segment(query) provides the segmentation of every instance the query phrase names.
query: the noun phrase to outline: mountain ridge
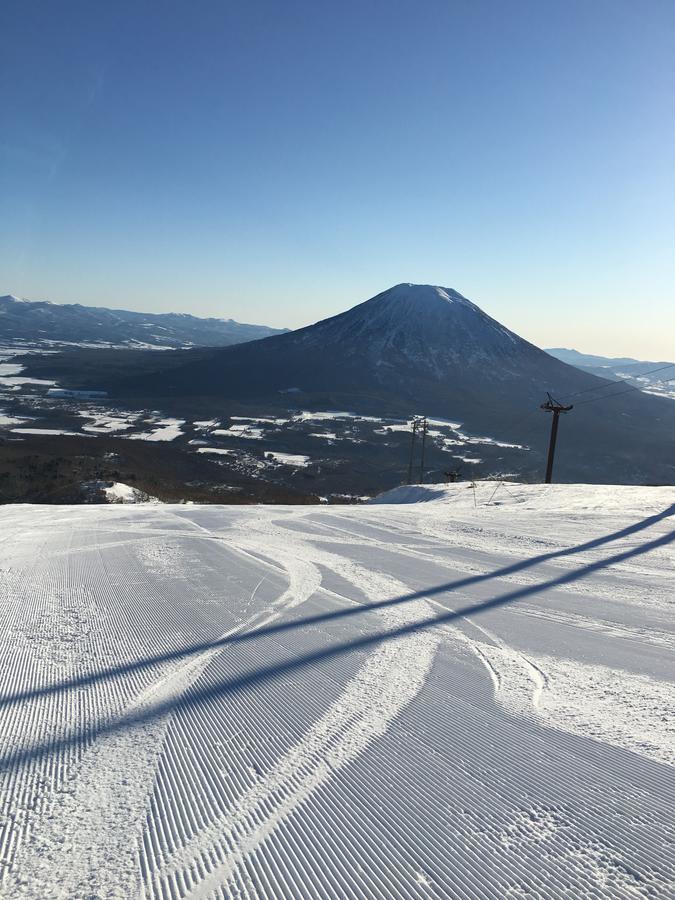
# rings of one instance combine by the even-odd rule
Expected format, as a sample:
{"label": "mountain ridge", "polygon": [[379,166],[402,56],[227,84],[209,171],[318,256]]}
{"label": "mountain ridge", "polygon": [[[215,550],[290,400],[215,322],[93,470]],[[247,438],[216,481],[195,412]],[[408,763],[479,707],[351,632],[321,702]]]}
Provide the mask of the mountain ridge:
{"label": "mountain ridge", "polygon": [[564,348],[551,348],[548,353],[565,362],[585,372],[618,382],[622,382],[643,392],[675,400],[675,362],[649,361],[623,357],[614,358],[582,353]]}
{"label": "mountain ridge", "polygon": [[589,354],[570,348],[554,347],[556,348],[546,348],[546,352],[571,365],[579,366],[583,368],[598,368],[605,367],[609,368],[622,365],[636,365],[648,367],[670,365],[667,360],[643,360],[631,357],[610,357],[594,354]]}
{"label": "mountain ridge", "polygon": [[237,343],[283,333],[283,329],[237,322],[233,319],[196,317],[188,313],[148,313],[104,307],[92,307],[81,304],[59,304],[46,300],[31,301],[8,294],[0,297],[0,339],[5,340],[37,343],[90,344],[120,348],[173,349],[190,346],[227,346]]}

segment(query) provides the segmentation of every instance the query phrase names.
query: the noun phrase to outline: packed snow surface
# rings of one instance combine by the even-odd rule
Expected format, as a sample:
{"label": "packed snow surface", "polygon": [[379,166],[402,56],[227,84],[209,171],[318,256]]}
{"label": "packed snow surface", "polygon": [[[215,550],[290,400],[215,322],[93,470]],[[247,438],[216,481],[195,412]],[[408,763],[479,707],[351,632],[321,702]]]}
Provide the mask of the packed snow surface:
{"label": "packed snow surface", "polygon": [[337,507],[97,506],[0,508],[0,679],[0,896],[9,898],[430,898],[630,898],[675,896],[675,779],[673,569],[675,489],[483,484],[401,488],[368,505]]}

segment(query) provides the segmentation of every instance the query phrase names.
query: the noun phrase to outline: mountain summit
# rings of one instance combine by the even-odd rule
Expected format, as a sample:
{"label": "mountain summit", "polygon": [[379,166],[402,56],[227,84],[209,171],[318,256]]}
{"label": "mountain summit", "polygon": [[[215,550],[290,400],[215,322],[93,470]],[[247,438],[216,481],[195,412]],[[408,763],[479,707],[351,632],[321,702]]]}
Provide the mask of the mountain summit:
{"label": "mountain summit", "polygon": [[538,356],[541,352],[493,319],[472,302],[453,289],[434,285],[404,283],[395,286],[343,313],[296,332],[305,346],[338,342],[349,355],[363,355],[376,361],[378,366],[399,365],[403,359],[434,374],[438,378],[444,378],[448,366],[465,366],[469,363],[485,364],[492,360],[508,368],[510,359],[518,352]]}

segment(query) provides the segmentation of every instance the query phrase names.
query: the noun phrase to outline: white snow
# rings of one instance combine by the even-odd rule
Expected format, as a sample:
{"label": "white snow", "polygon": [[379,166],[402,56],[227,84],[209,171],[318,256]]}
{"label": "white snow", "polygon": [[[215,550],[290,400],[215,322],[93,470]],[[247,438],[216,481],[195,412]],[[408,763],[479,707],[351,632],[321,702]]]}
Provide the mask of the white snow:
{"label": "white snow", "polygon": [[377,429],[377,433],[381,433],[384,434],[390,432],[398,432],[411,433],[411,424],[408,422],[402,422],[388,425],[384,425],[381,429]]}
{"label": "white snow", "polygon": [[21,427],[17,427],[10,429],[13,433],[29,435],[74,436],[82,437],[83,436],[90,436],[62,429],[39,428]]}
{"label": "white snow", "polygon": [[121,482],[115,482],[103,489],[108,502],[113,503],[138,503],[159,502],[156,497],[151,497],[139,489]]}
{"label": "white snow", "polygon": [[439,418],[427,417],[427,422],[431,425],[435,425],[441,427],[445,427],[449,428],[453,430],[459,430],[462,426],[463,423],[450,420],[443,418]]}
{"label": "white snow", "polygon": [[264,433],[262,429],[248,424],[231,425],[228,429],[216,429],[211,432],[215,436],[232,438],[232,437],[258,440],[264,438]]}
{"label": "white snow", "polygon": [[293,454],[273,451],[265,453],[267,457],[272,457],[275,462],[286,465],[298,467],[304,467],[310,464],[310,456],[299,454]]}
{"label": "white snow", "polygon": [[[1,506],[0,519],[0,895],[13,898],[102,897],[311,897],[606,898],[670,897],[674,886],[675,720],[673,716],[675,488],[490,483],[404,486],[361,506],[198,506],[112,503],[104,506]],[[135,489],[118,483],[108,487],[113,499],[130,499]]]}
{"label": "white snow", "polygon": [[24,367],[22,365],[10,363],[0,363],[0,376],[13,376],[18,374],[22,371]]}
{"label": "white snow", "polygon": [[[58,382],[51,380],[40,379],[25,377],[19,374],[26,368],[21,364],[5,361],[13,359],[17,352],[24,352],[17,348],[11,352],[0,354],[0,386],[8,389],[11,391],[18,391],[26,385],[35,385],[54,386]],[[5,348],[9,351],[11,348]]]}
{"label": "white snow", "polygon": [[11,390],[18,390],[25,385],[41,385],[52,386],[56,384],[56,381],[19,376],[0,376],[0,386],[9,388]]}
{"label": "white snow", "polygon": [[[454,452],[455,447],[465,445],[491,445],[495,447],[525,450],[529,450],[527,446],[502,441],[488,436],[474,436],[461,431],[462,423],[440,418],[427,417],[427,426],[437,426],[428,428],[427,437],[436,441],[437,445],[441,449],[448,452]],[[411,433],[411,420],[388,423],[375,431],[379,434],[398,433]],[[447,437],[440,429],[446,429],[452,431],[452,437]],[[483,460],[473,459],[465,459],[466,462],[480,462]]]}
{"label": "white snow", "polygon": [[136,414],[113,415],[102,412],[87,410],[81,410],[78,414],[83,418],[91,420],[90,423],[83,426],[83,431],[94,433],[105,434],[120,431],[125,431],[132,428],[138,418]]}
{"label": "white snow", "polygon": [[644,393],[652,394],[657,396],[664,397],[670,399],[675,399],[675,388],[669,388],[662,387],[658,389],[656,388],[645,388]]}
{"label": "white snow", "polygon": [[7,415],[4,410],[0,410],[0,426],[19,425],[24,422],[29,420],[25,417],[21,417],[11,416]]}
{"label": "white snow", "polygon": [[260,424],[267,424],[282,425],[287,423],[291,420],[288,418],[260,417],[240,416],[231,416],[232,421],[246,422]]}
{"label": "white snow", "polygon": [[334,411],[329,410],[325,411],[301,411],[293,416],[294,421],[320,421],[338,419],[354,419],[369,422],[382,422],[381,418],[372,416],[362,415],[346,411]]}
{"label": "white snow", "polygon": [[[199,447],[196,453],[220,455],[236,456],[236,451],[228,449],[209,447]],[[191,445],[196,442],[190,441]]]}
{"label": "white snow", "polygon": [[181,426],[185,424],[185,420],[170,418],[166,418],[156,422],[156,427],[152,431],[124,436],[130,439],[152,441],[172,441],[183,434]]}
{"label": "white snow", "polygon": [[[607,513],[631,515],[643,510],[652,512],[670,504],[675,504],[675,487],[646,488],[641,486],[584,484],[520,484],[509,482],[503,485],[509,492],[500,499],[508,508],[500,516],[525,510],[565,514],[576,513]],[[474,492],[480,505],[489,505],[488,501],[501,482],[487,481],[460,483],[454,485],[434,484],[403,486],[384,493],[371,500],[372,504],[394,504],[424,501],[433,501],[455,511],[472,509]]]}

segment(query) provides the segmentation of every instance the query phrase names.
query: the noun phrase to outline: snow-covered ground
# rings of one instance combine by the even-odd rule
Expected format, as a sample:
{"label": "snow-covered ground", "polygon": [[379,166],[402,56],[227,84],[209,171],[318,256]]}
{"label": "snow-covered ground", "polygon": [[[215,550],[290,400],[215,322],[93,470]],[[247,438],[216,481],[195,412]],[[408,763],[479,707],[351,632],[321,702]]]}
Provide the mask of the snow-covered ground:
{"label": "snow-covered ground", "polygon": [[158,499],[147,494],[137,488],[121,482],[114,482],[103,488],[107,502],[112,503],[160,503]]}
{"label": "snow-covered ground", "polygon": [[404,488],[361,507],[218,507],[194,506],[2,507],[0,556],[0,778],[0,896],[11,898],[412,897],[497,898],[675,897],[675,778],[673,568],[675,489],[483,484]]}
{"label": "snow-covered ground", "polygon": [[275,462],[285,465],[296,467],[306,467],[310,461],[310,457],[303,454],[294,454],[279,452],[270,452],[265,455],[270,458]]}
{"label": "snow-covered ground", "polygon": [[156,426],[152,431],[128,436],[134,439],[152,441],[173,441],[183,433],[181,426],[185,424],[185,420],[172,418],[165,418],[157,421]]}
{"label": "snow-covered ground", "polygon": [[37,428],[23,427],[10,428],[12,433],[23,435],[56,436],[82,436],[77,432],[70,431],[63,429]]}

